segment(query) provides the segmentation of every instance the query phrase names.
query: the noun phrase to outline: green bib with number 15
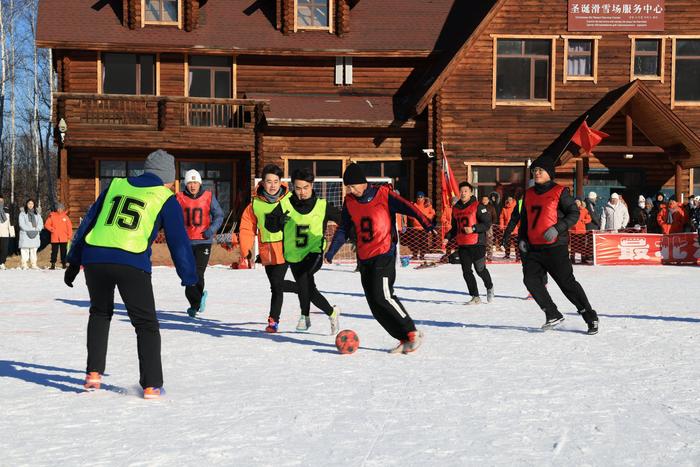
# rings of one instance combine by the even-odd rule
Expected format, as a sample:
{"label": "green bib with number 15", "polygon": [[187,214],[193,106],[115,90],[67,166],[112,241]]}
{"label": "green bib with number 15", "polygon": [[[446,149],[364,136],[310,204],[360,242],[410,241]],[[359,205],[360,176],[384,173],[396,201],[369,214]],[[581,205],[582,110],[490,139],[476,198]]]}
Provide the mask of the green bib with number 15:
{"label": "green bib with number 15", "polygon": [[132,253],[139,254],[146,251],[157,217],[166,201],[174,194],[164,186],[136,187],[130,184],[126,178],[114,178],[109,186],[103,205],[93,229],[86,235],[86,244],[93,246],[119,249]]}
{"label": "green bib with number 15", "polygon": [[284,256],[286,261],[290,263],[297,263],[301,261],[310,253],[322,253],[324,246],[324,241],[323,222],[326,211],[326,200],[322,199],[317,199],[314,208],[307,214],[302,214],[294,209],[289,199],[283,199],[280,204],[283,210],[291,218],[285,223],[284,230]]}

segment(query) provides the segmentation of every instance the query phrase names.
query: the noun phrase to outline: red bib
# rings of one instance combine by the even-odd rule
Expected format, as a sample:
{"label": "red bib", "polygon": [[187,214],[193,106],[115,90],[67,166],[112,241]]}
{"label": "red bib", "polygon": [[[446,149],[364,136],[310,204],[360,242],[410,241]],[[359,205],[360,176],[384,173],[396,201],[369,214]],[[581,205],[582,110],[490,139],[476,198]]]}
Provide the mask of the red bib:
{"label": "red bib", "polygon": [[202,234],[210,225],[210,211],[212,195],[211,191],[205,191],[202,195],[194,199],[186,195],[182,192],[177,193],[176,198],[182,208],[187,233],[190,240],[200,240],[204,239]]}
{"label": "red bib", "polygon": [[534,245],[541,245],[552,244],[556,242],[556,238],[550,242],[546,241],[544,237],[544,232],[558,222],[558,206],[561,195],[565,188],[560,185],[556,185],[544,194],[537,194],[534,187],[528,189],[525,194],[524,209],[526,209],[528,228],[527,234],[529,242]]}
{"label": "red bib", "polygon": [[346,195],[345,202],[348,212],[354,225],[357,239],[357,252],[359,259],[364,260],[389,252],[392,244],[392,231],[394,227],[390,215],[388,199],[389,189],[385,186],[380,186],[371,202],[361,203],[352,195]]}
{"label": "red bib", "polygon": [[474,245],[478,243],[478,233],[465,234],[464,227],[476,225],[476,215],[477,209],[480,203],[477,200],[472,203],[464,208],[453,207],[453,216],[456,221],[458,230],[457,232],[456,241],[459,246]]}

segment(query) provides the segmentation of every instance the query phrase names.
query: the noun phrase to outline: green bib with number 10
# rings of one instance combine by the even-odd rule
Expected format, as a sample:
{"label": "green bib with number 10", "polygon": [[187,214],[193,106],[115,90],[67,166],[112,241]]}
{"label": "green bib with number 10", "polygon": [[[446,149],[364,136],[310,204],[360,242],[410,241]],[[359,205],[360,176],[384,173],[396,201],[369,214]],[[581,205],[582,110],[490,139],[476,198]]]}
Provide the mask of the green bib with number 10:
{"label": "green bib with number 10", "polygon": [[157,217],[166,201],[174,194],[164,186],[136,187],[130,184],[126,178],[114,178],[111,183],[106,194],[103,205],[93,228],[86,236],[86,244],[93,246],[120,249],[131,253],[138,254],[145,252],[149,246],[149,242]]}
{"label": "green bib with number 10", "polygon": [[326,213],[326,200],[322,199],[317,200],[313,209],[307,214],[302,214],[294,209],[289,199],[285,199],[280,203],[284,213],[286,212],[290,219],[285,223],[284,230],[284,256],[286,261],[290,263],[297,263],[301,261],[310,253],[319,253],[323,252],[324,242],[323,221]]}

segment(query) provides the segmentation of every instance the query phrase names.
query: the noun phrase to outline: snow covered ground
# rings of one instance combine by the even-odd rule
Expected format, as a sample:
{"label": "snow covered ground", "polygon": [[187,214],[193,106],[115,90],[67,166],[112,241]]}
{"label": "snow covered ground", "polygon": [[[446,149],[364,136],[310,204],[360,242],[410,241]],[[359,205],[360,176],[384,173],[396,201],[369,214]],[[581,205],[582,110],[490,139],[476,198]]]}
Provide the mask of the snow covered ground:
{"label": "snow covered ground", "polygon": [[466,294],[459,266],[447,265],[432,269],[400,269],[395,290],[427,337],[423,347],[413,355],[389,355],[384,351],[396,343],[370,316],[357,275],[347,266],[324,267],[317,277],[319,288],[342,309],[341,326],[358,332],[362,347],[354,356],[337,354],[325,315],[313,312],[310,333],[295,332],[299,304],[295,296],[286,294],[280,335],[263,334],[269,298],[264,270],[244,271],[210,268],[208,272],[209,307],[201,319],[193,320],[186,316],[184,293],[172,268],[156,268],[153,274],[162,332],[166,398],[155,402],[140,399],[135,335],[120,304],[112,324],[105,391],[82,393],[88,297],[82,273],[73,290],[63,286],[61,271],[0,271],[0,465],[234,465],[315,466],[650,465],[700,465],[700,287],[700,268],[668,267],[576,267],[576,273],[601,317],[600,335],[586,336],[584,323],[554,286],[549,286],[567,319],[559,329],[545,333],[538,330],[545,318],[533,301],[526,301],[519,265],[492,265],[497,297],[493,304],[465,308]]}

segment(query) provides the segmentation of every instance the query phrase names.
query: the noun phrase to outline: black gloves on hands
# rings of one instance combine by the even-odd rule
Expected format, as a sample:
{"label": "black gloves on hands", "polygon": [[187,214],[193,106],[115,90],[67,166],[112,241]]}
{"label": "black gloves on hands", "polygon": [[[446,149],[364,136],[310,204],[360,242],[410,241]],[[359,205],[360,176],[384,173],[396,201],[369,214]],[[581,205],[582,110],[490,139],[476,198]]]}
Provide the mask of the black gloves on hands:
{"label": "black gloves on hands", "polygon": [[70,264],[65,271],[64,276],[64,283],[69,287],[73,288],[73,283],[80,271],[80,264]]}

